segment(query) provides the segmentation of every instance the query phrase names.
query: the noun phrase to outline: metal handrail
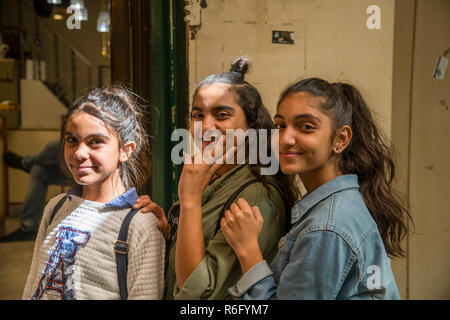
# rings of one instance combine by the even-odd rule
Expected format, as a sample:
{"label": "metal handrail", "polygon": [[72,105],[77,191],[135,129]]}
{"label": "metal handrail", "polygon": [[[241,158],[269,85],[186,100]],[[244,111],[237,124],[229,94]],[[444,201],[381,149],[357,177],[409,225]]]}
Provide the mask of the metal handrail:
{"label": "metal handrail", "polygon": [[[75,55],[87,65],[91,67],[92,67],[92,63],[82,54],[74,47],[64,39],[64,37],[54,30],[48,24],[45,20],[40,19],[40,23],[44,25],[47,30],[57,36],[62,43],[69,49],[75,53]],[[30,8],[29,4],[25,2],[21,2],[23,3],[23,8],[25,8],[32,14],[37,16],[37,15],[34,11],[34,9]]]}
{"label": "metal handrail", "polygon": [[[67,107],[70,102],[61,95],[65,90],[68,94],[71,89],[71,99],[75,101],[77,94],[77,88],[82,88],[77,85],[76,68],[76,60],[80,61],[87,69],[87,88],[92,87],[92,63],[60,34],[53,29],[45,20],[39,18],[39,17],[30,6],[29,4],[22,0],[19,0],[18,4],[20,29],[23,29],[22,20],[22,8],[26,10],[27,14],[31,15],[35,22],[35,31],[36,35],[35,46],[37,65],[37,72],[40,80],[41,78],[41,68],[40,64],[41,58],[41,44],[39,40],[41,37],[40,30],[42,25],[45,33],[53,37],[55,71],[55,82],[56,88],[52,85],[54,93],[55,93]],[[63,51],[68,50],[70,54],[70,63],[68,66],[71,77],[71,84],[68,86],[63,86],[60,77],[60,65],[59,61],[60,47]],[[23,61],[23,46],[21,46],[21,65],[23,66],[25,61]],[[21,68],[22,78],[24,75],[24,67]]]}

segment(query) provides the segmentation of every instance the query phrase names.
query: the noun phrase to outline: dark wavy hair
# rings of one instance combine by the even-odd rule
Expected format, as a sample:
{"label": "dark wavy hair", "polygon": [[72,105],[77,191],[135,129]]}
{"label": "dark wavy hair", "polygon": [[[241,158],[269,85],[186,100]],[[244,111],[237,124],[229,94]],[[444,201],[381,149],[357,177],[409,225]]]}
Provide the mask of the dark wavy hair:
{"label": "dark wavy hair", "polygon": [[345,83],[330,83],[318,78],[310,78],[295,82],[283,91],[280,96],[277,107],[289,95],[301,92],[305,92],[314,97],[320,97],[319,108],[331,119],[332,125],[331,143],[334,139],[337,129],[347,125],[352,129],[353,135],[349,145],[340,155],[335,155],[338,169],[344,174],[354,174],[358,175],[359,189],[368,208],[377,226],[383,240],[386,251],[390,256],[397,257],[406,256],[401,246],[401,242],[407,232],[406,222],[407,218],[412,222],[407,203],[401,194],[394,188],[393,183],[395,172],[395,166],[393,158],[393,153],[378,129],[368,106],[358,90],[352,85]]}
{"label": "dark wavy hair", "polygon": [[136,148],[131,154],[128,160],[122,163],[119,172],[120,178],[126,189],[133,187],[139,188],[148,176],[150,153],[148,138],[145,130],[143,126],[144,110],[139,97],[124,87],[119,85],[113,85],[103,88],[97,88],[90,91],[85,95],[77,99],[63,118],[60,143],[60,154],[61,166],[67,175],[71,175],[64,161],[64,150],[66,129],[69,122],[74,116],[82,112],[89,114],[102,121],[111,132],[117,137],[119,144],[119,148],[124,148],[124,144],[131,141],[136,142]]}
{"label": "dark wavy hair", "polygon": [[[193,102],[197,94],[200,89],[205,86],[220,83],[226,84],[230,86],[230,92],[234,95],[236,102],[244,112],[249,128],[255,129],[256,133],[260,129],[275,129],[273,120],[269,112],[263,103],[260,94],[256,88],[245,80],[245,76],[249,69],[249,62],[247,58],[243,57],[239,57],[232,64],[229,72],[210,75],[197,84],[193,97]],[[285,175],[280,170],[273,176],[284,193],[286,202],[285,205],[287,207],[286,228],[290,225],[290,210],[295,202],[299,197],[300,193],[294,180],[294,176]],[[265,179],[267,177],[260,174],[260,168],[266,166],[260,163],[258,158],[258,163],[254,164],[248,164],[253,175],[257,178]],[[267,146],[269,153],[271,149],[271,137],[267,134]],[[248,152],[245,153],[248,161]]]}

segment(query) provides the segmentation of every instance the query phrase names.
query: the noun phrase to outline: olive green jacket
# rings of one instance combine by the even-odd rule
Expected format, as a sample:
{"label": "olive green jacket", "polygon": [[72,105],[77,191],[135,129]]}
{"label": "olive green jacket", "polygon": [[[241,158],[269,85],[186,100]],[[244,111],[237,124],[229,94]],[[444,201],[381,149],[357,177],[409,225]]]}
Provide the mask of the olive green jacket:
{"label": "olive green jacket", "polygon": [[[181,289],[177,286],[175,271],[175,261],[176,233],[170,246],[166,274],[166,291],[164,299],[179,299],[183,300],[192,299],[232,299],[227,290],[238,281],[242,273],[239,262],[232,249],[227,243],[221,229],[215,235],[215,229],[219,218],[220,212],[228,199],[237,189],[249,180],[255,179],[248,165],[239,165],[216,180],[205,189],[202,198],[202,219],[206,252],[205,256],[188,278]],[[258,206],[264,219],[264,223],[259,238],[260,247],[266,260],[271,261],[276,253],[279,239],[284,235],[285,221],[285,205],[278,191],[272,186],[258,182],[250,185],[240,193],[239,197],[246,199],[250,206]],[[176,202],[169,211],[169,220],[174,207],[180,204]]]}

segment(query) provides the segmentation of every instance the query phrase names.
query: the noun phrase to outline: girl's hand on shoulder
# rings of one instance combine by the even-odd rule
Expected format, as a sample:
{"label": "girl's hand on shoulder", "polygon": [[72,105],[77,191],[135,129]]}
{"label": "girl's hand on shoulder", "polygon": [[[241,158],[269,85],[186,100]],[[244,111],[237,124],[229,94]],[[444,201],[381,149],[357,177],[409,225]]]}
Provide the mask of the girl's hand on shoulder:
{"label": "girl's hand on shoulder", "polygon": [[135,203],[132,209],[138,209],[142,208],[140,212],[143,213],[151,212],[155,215],[158,220],[157,227],[162,233],[166,241],[170,235],[171,227],[167,220],[164,209],[159,206],[156,202],[152,202],[150,197],[147,195],[143,195],[138,198]]}
{"label": "girl's hand on shoulder", "polygon": [[239,198],[236,203],[231,204],[230,210],[226,211],[224,216],[221,221],[221,227],[225,237],[230,246],[232,247],[238,257],[240,256],[251,255],[257,248],[259,251],[258,237],[263,225],[264,221],[257,206],[251,207],[245,199]]}

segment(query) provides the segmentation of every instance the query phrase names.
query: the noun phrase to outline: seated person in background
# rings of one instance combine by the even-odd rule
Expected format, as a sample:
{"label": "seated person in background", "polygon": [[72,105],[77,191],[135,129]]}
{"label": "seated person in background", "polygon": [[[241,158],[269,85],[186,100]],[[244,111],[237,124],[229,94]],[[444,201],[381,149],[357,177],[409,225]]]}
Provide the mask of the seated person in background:
{"label": "seated person in background", "polygon": [[52,140],[46,144],[44,148],[37,153],[29,156],[23,157],[9,151],[4,154],[4,161],[9,167],[22,170],[30,174],[30,179],[23,209],[20,216],[20,227],[10,234],[0,238],[0,242],[24,241],[35,240],[45,205],[45,201],[47,190],[49,185],[64,185],[69,183],[60,167],[59,156],[59,140]]}

